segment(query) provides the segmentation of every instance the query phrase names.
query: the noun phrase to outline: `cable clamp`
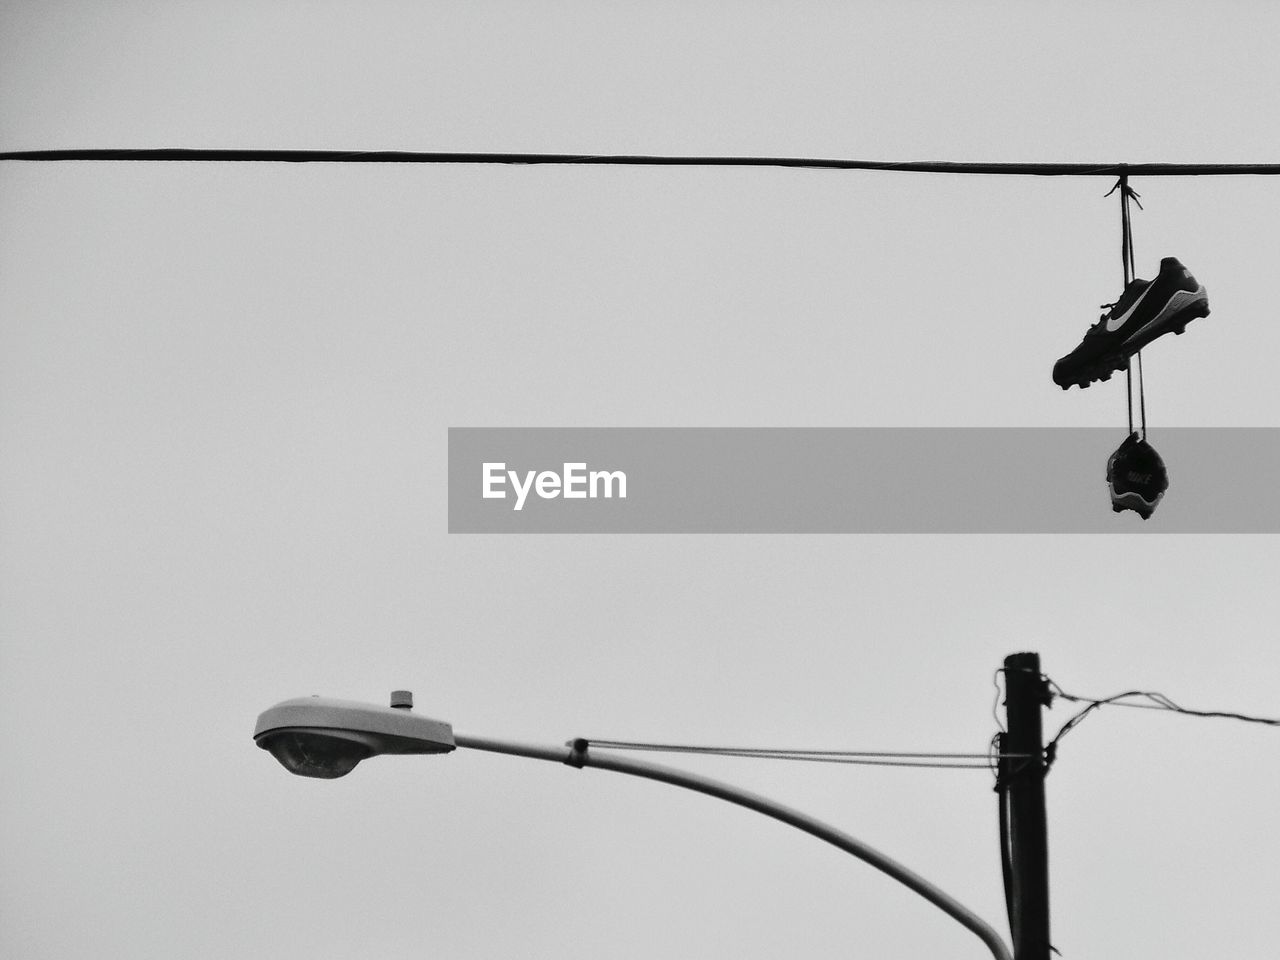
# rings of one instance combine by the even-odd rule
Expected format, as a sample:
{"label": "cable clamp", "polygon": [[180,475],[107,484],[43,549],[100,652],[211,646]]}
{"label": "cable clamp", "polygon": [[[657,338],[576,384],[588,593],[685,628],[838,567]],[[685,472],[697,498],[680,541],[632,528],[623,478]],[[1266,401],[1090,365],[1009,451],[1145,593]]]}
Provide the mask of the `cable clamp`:
{"label": "cable clamp", "polygon": [[570,748],[570,752],[565,758],[563,763],[577,769],[581,769],[586,765],[587,761],[586,753],[590,742],[584,738],[576,738],[565,743]]}

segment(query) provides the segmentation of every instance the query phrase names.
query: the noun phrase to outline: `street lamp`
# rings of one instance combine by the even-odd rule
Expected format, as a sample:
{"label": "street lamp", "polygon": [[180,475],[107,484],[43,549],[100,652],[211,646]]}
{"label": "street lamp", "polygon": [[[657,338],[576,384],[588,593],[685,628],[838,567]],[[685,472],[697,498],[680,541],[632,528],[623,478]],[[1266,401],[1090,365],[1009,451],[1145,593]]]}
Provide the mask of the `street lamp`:
{"label": "street lamp", "polygon": [[579,738],[557,748],[454,733],[450,724],[412,713],[412,694],[408,691],[394,691],[388,707],[315,696],[282,701],[259,715],[253,738],[294,775],[331,779],[349,774],[360,761],[381,754],[433,754],[465,748],[557,762],[576,768],[592,767],[660,781],[722,799],[789,824],[831,844],[878,869],[924,897],[980,937],[997,960],[1013,960],[1006,944],[990,925],[936,886],[867,844],[808,815],[731,785],[668,767],[590,750],[588,741]]}

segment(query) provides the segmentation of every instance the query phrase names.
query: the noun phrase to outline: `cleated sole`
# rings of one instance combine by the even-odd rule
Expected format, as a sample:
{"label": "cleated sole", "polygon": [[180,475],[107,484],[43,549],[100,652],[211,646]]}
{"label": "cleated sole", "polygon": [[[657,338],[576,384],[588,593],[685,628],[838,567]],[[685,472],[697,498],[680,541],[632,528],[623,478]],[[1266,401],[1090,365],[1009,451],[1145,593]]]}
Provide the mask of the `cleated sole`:
{"label": "cleated sole", "polygon": [[1064,391],[1074,384],[1083,389],[1087,388],[1091,383],[1101,381],[1109,381],[1116,372],[1128,369],[1130,359],[1126,356],[1112,356],[1100,362],[1090,370],[1082,373],[1082,378],[1062,386]]}

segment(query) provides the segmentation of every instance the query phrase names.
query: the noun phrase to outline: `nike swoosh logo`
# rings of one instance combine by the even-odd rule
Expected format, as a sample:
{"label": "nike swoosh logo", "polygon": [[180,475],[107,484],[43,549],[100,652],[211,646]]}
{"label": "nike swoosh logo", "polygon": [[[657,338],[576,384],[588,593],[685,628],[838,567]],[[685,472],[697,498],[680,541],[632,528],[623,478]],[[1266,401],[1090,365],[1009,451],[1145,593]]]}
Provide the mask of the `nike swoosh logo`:
{"label": "nike swoosh logo", "polygon": [[1105,328],[1107,332],[1116,332],[1122,327],[1132,314],[1142,302],[1145,297],[1155,285],[1154,280],[1144,291],[1134,303],[1120,316],[1116,318],[1111,318],[1107,320]]}

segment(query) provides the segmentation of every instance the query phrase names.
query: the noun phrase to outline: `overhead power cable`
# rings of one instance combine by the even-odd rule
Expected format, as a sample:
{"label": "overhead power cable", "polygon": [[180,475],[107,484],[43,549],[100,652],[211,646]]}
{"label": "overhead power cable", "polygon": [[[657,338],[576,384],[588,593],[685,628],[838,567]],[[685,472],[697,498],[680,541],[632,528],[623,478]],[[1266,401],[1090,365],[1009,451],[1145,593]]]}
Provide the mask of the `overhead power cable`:
{"label": "overhead power cable", "polygon": [[201,149],[195,148],[51,149],[0,152],[0,160],[51,162],[56,161],[133,161],[340,163],[388,163],[681,166],[750,166],[986,175],[1083,176],[1203,176],[1280,174],[1280,164],[1146,163],[1007,163],[935,161],[879,161],[847,159],[729,156],[687,156],[520,153],[434,152],[380,150]]}
{"label": "overhead power cable", "polygon": [[[1232,711],[1201,710],[1184,707],[1174,702],[1164,694],[1158,692],[1134,691],[1116,695],[1109,698],[1098,699],[1074,695],[1058,690],[1056,694],[1065,700],[1089,704],[1088,709],[1103,705],[1111,705],[1164,710],[1197,717],[1232,719],[1271,726],[1280,726],[1280,718],[1270,718],[1250,715]],[[1148,699],[1151,703],[1136,703],[1116,702],[1120,698],[1139,697]]]}
{"label": "overhead power cable", "polygon": [[[1183,707],[1162,693],[1151,691],[1132,690],[1101,699],[1086,697],[1067,693],[1055,682],[1046,677],[1046,681],[1050,686],[1054,694],[1064,700],[1087,704],[1067,721],[1045,747],[1047,762],[1051,764],[1056,756],[1057,744],[1067,732],[1073,729],[1090,713],[1105,705],[1121,706],[1163,710],[1196,717],[1230,719],[1269,726],[1280,726],[1280,719],[1263,717],[1231,711],[1201,710]],[[1126,702],[1137,698],[1148,702],[1141,703]]]}

